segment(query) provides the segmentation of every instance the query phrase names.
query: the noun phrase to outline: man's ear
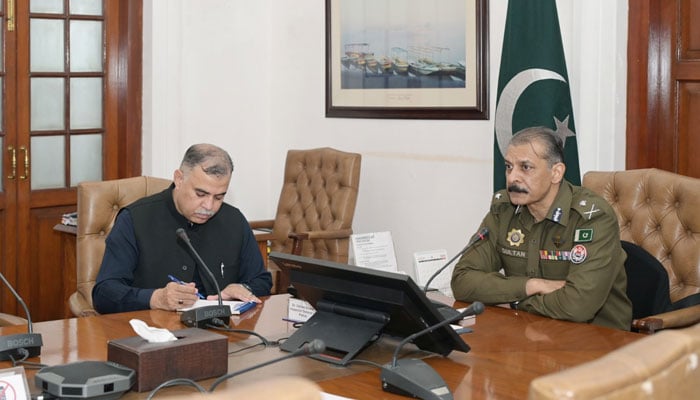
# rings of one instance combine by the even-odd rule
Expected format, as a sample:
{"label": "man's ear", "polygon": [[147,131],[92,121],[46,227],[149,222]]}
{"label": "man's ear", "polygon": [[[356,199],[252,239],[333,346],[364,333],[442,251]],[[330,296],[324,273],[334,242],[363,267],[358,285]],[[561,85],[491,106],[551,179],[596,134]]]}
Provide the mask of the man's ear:
{"label": "man's ear", "polygon": [[565,164],[560,162],[561,163],[557,163],[552,166],[552,183],[555,184],[560,184],[563,179],[565,172],[566,167]]}
{"label": "man's ear", "polygon": [[173,179],[175,186],[179,188],[184,178],[184,174],[181,169],[176,169],[174,172]]}

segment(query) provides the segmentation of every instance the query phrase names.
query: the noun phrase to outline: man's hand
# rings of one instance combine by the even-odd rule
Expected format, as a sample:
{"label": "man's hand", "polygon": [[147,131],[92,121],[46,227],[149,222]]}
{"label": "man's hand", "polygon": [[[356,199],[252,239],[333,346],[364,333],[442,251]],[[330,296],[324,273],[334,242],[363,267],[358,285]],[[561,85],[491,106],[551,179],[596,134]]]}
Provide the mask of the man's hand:
{"label": "man's hand", "polygon": [[565,280],[550,280],[538,278],[530,278],[526,283],[526,293],[528,297],[537,294],[548,294],[557,290],[565,286],[566,282]]}
{"label": "man's hand", "polygon": [[[252,301],[258,303],[263,302],[251,292],[242,285],[237,283],[227,285],[222,291],[222,300],[229,300]],[[207,297],[207,300],[218,300],[218,295],[211,295]]]}
{"label": "man's hand", "polygon": [[159,309],[171,311],[192,306],[198,299],[196,285],[192,282],[183,285],[172,282],[170,282],[163,288],[156,289],[153,293],[150,302],[150,309]]}

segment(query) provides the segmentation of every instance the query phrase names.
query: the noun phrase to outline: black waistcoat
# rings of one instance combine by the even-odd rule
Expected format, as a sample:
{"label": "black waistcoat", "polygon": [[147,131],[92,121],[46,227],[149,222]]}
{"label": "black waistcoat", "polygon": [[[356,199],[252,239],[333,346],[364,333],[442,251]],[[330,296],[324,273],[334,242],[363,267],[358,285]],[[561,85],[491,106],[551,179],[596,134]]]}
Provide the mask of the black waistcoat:
{"label": "black waistcoat", "polygon": [[[173,184],[171,187],[157,194],[143,198],[127,206],[132,216],[137,244],[139,248],[139,262],[134,274],[134,286],[145,288],[156,288],[165,286],[169,282],[168,273],[186,282],[192,282],[196,268],[200,268],[195,257],[184,242],[175,233],[178,228],[185,229],[192,245],[198,252],[214,276],[221,289],[230,283],[239,282],[240,254],[247,224],[243,216],[238,209],[225,203],[217,213],[204,224],[192,224],[177,211],[172,196]],[[216,290],[203,268],[199,274],[206,295],[216,294]]]}

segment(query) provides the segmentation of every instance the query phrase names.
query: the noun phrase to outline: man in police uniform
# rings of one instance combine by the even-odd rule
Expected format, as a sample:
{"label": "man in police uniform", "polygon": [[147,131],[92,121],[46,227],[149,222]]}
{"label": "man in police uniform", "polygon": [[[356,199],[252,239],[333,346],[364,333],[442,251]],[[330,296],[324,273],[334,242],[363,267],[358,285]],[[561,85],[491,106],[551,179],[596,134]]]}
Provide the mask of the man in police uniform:
{"label": "man in police uniform", "polygon": [[557,319],[591,323],[629,331],[632,317],[632,305],[626,294],[625,253],[620,244],[618,223],[614,211],[605,200],[586,188],[575,186],[564,180],[563,146],[561,141],[552,130],[544,127],[535,127],[523,130],[514,135],[508,147],[505,158],[507,188],[496,193],[493,198],[490,210],[481,224],[489,230],[488,240],[478,244],[465,253],[454,268],[451,284],[455,299],[469,302],[480,301],[489,304],[511,303],[511,307]]}

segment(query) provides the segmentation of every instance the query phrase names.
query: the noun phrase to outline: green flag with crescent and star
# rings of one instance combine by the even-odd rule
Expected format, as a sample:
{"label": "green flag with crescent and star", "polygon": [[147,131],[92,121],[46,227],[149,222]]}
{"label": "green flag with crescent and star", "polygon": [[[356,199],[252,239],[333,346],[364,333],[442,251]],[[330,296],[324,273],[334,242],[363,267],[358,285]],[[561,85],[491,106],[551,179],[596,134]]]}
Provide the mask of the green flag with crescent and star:
{"label": "green flag with crescent and star", "polygon": [[504,154],[512,135],[522,129],[534,126],[545,126],[554,130],[563,140],[566,166],[565,179],[575,185],[580,185],[580,173],[573,112],[568,77],[555,0],[510,0],[508,5],[498,85],[494,132],[494,192],[505,188],[505,175]]}

